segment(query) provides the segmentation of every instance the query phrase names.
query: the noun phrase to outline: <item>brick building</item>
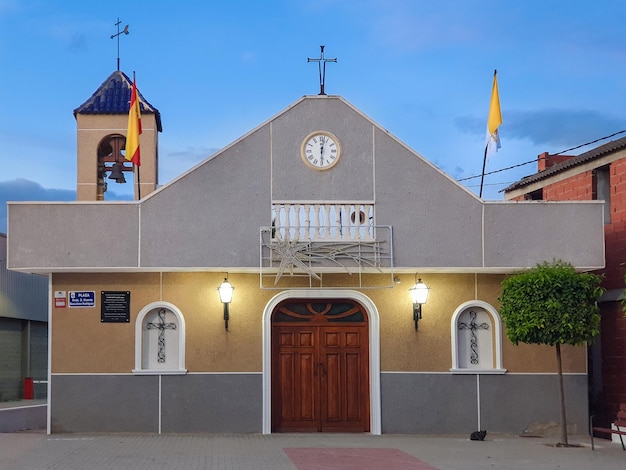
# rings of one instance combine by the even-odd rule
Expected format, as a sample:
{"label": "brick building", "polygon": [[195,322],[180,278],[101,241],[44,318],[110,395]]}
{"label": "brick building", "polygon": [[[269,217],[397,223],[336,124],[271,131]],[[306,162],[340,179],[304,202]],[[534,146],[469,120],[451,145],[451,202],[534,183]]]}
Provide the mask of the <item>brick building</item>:
{"label": "brick building", "polygon": [[577,156],[551,155],[546,152],[538,156],[538,172],[519,181],[505,189],[505,200],[572,201],[605,200],[604,218],[606,265],[604,270],[597,272],[604,275],[603,287],[607,289],[600,302],[602,319],[601,334],[591,347],[589,355],[590,405],[591,413],[596,415],[596,421],[608,425],[620,402],[626,401],[626,321],[620,300],[624,292],[624,282],[626,255],[626,137],[605,144]]}

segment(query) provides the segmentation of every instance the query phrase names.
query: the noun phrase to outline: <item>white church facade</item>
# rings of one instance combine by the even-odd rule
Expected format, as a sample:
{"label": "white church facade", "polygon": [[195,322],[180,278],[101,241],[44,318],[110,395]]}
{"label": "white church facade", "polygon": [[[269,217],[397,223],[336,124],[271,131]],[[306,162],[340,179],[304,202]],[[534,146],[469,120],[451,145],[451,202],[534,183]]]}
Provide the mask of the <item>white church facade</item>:
{"label": "white church facade", "polygon": [[[501,280],[508,274],[556,257],[585,271],[604,266],[603,209],[601,202],[498,202],[481,200],[340,96],[306,95],[168,184],[157,187],[158,137],[161,127],[160,112],[141,96],[143,121],[141,181],[137,201],[106,202],[104,185],[124,146],[130,79],[119,71],[112,74],[88,101],[76,110],[78,141],[78,202],[8,203],[8,265],[11,270],[49,275],[50,307],[49,432],[217,432],[262,433],[285,432],[464,433],[484,428],[497,432],[521,432],[532,422],[559,421],[555,353],[548,347],[511,344],[497,311]],[[581,430],[587,427],[586,348],[566,347],[563,354],[569,419]],[[429,288],[426,304],[413,303],[409,291],[419,280]],[[217,289],[225,279],[235,288],[230,303],[221,303]],[[118,108],[104,98],[121,89]],[[131,180],[136,170],[127,164],[123,170]]]}

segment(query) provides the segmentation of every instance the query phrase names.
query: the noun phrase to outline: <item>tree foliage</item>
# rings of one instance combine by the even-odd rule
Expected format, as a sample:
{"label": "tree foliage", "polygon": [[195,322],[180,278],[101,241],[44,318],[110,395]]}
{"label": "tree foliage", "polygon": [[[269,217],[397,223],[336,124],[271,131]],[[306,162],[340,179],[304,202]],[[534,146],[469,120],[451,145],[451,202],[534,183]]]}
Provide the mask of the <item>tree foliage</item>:
{"label": "tree foliage", "polygon": [[556,259],[551,263],[544,262],[527,271],[509,276],[502,283],[501,305],[500,313],[506,326],[508,338],[514,343],[544,344],[555,347],[558,371],[561,425],[561,437],[560,446],[569,446],[567,432],[561,350],[561,344],[578,345],[592,340],[599,332],[601,318],[597,301],[604,290],[600,287],[601,277],[588,273],[577,273],[571,264]]}
{"label": "tree foliage", "polygon": [[600,323],[599,309],[596,302],[602,293],[601,277],[590,273],[577,273],[571,264],[556,259],[550,263],[544,262],[527,271],[509,276],[502,283],[501,306],[500,313],[506,326],[508,338],[514,343],[544,344],[553,346],[559,344],[579,345],[590,340],[599,333]]}

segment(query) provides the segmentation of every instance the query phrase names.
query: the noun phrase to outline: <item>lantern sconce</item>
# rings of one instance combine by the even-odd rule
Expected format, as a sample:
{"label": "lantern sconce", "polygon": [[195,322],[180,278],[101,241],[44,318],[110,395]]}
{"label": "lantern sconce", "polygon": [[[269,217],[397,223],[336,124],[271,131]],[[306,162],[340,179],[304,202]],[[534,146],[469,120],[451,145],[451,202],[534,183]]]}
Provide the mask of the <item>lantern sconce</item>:
{"label": "lantern sconce", "polygon": [[413,318],[416,332],[418,329],[418,322],[422,317],[422,305],[426,303],[427,301],[430,289],[419,277],[414,285],[409,291],[411,295],[413,303]]}
{"label": "lantern sconce", "polygon": [[225,330],[228,331],[229,311],[229,304],[232,300],[234,288],[230,282],[229,282],[227,277],[225,277],[224,280],[217,289],[219,294],[220,301],[223,303],[224,313]]}

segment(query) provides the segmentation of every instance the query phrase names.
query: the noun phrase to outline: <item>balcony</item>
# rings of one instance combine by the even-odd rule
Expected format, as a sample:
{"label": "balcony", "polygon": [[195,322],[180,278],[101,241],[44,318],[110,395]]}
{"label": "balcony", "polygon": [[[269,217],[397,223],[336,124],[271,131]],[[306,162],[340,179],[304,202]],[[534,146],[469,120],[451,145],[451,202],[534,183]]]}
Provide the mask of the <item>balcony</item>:
{"label": "balcony", "polygon": [[[374,204],[370,202],[347,201],[337,202],[275,202],[272,206],[272,226],[261,228],[260,240],[261,250],[261,288],[283,288],[287,286],[313,288],[330,288],[331,277],[338,273],[354,275],[343,281],[341,287],[368,288],[391,287],[393,266],[391,227],[374,225]],[[366,274],[390,273],[390,278],[382,280],[380,276],[366,276]]]}

